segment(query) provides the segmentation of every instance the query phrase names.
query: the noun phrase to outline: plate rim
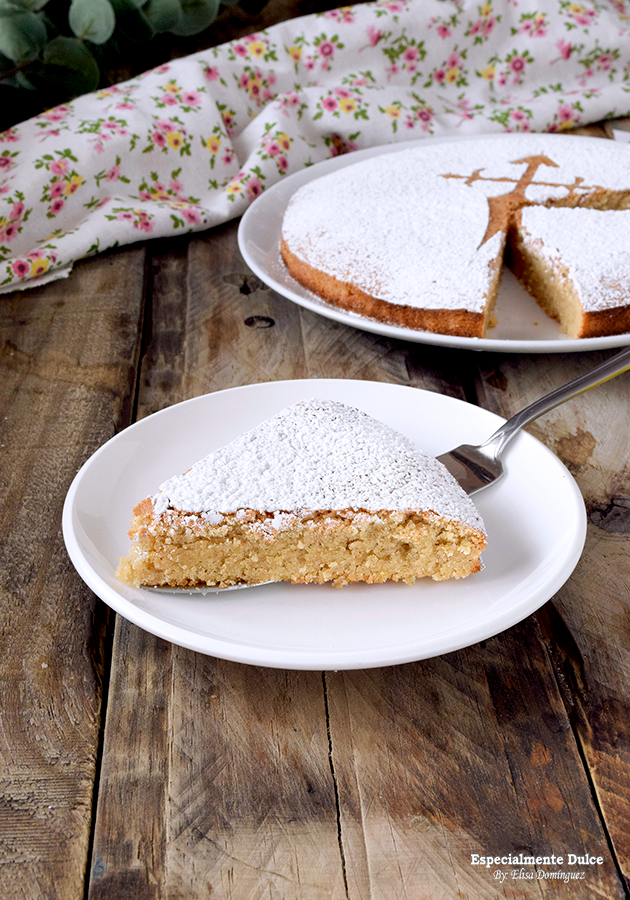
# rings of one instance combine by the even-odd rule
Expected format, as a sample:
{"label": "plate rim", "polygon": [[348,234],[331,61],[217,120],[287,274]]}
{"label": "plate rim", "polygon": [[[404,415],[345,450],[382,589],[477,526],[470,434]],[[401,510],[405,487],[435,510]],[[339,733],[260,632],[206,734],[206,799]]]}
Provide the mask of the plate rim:
{"label": "plate rim", "polygon": [[[297,649],[295,658],[289,658],[285,648],[248,645],[223,638],[200,634],[158,617],[134,603],[124,594],[125,585],[118,581],[118,590],[102,578],[85,557],[74,529],[75,503],[83,478],[105,456],[114,444],[128,438],[136,430],[141,430],[147,421],[166,416],[173,408],[205,402],[217,395],[235,392],[263,390],[269,386],[321,386],[331,383],[366,386],[378,385],[380,389],[409,391],[437,396],[441,402],[466,405],[499,424],[506,420],[496,414],[463,400],[434,391],[391,383],[338,378],[334,379],[291,379],[242,385],[207,393],[172,404],[130,425],[108,440],[87,459],[75,475],[65,498],[62,515],[62,533],[69,557],[81,578],[98,597],[117,613],[144,630],[171,643],[208,655],[236,662],[267,667],[309,671],[359,669],[401,664],[442,655],[470,646],[512,627],[542,606],[569,578],[581,557],[586,537],[587,520],[583,497],[575,480],[553,452],[529,433],[523,432],[522,437],[538,445],[566,478],[575,507],[574,531],[563,565],[510,608],[510,615],[505,618],[498,617],[491,607],[473,624],[459,625],[446,643],[442,632],[431,636],[430,640],[414,638],[408,642],[388,645],[374,653],[373,648],[337,649]],[[406,647],[392,659],[392,650]],[[494,622],[497,626],[488,628],[488,622]],[[419,644],[425,649],[418,653]]]}
{"label": "plate rim", "polygon": [[[355,313],[335,307],[313,294],[311,298],[305,288],[296,283],[296,288],[307,293],[307,297],[281,284],[249,253],[248,242],[251,238],[252,222],[268,206],[274,206],[277,197],[287,191],[287,185],[296,185],[293,190],[331,171],[379,155],[432,144],[496,139],[515,140],[524,134],[503,132],[472,135],[437,135],[377,145],[334,157],[327,158],[283,177],[260,194],[246,210],[239,221],[237,236],[239,250],[247,266],[270,288],[297,305],[336,322],[381,336],[418,343],[468,350],[513,353],[553,353],[584,352],[623,347],[630,344],[630,333],[579,339],[562,338],[555,340],[477,338],[433,333],[379,322]],[[604,139],[586,135],[569,135],[546,132],[527,132],[525,136],[538,135],[561,141],[577,141],[601,144]],[[619,143],[607,142],[619,149]]]}

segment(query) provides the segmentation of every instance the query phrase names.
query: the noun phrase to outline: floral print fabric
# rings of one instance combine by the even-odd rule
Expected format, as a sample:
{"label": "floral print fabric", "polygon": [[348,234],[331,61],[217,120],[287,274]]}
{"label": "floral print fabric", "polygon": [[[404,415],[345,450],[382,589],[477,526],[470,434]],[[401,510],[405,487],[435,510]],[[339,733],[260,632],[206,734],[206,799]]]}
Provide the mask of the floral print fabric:
{"label": "floral print fabric", "polygon": [[424,137],[490,132],[559,131],[605,118],[630,114],[630,0],[545,0],[495,0],[481,4],[467,0],[377,0],[288,21],[262,32],[168,63],[129,81],[61,105],[0,134],[0,291],[8,291],[66,275],[77,259],[146,238],[205,229],[240,215],[261,192],[292,172],[330,157],[360,148]]}

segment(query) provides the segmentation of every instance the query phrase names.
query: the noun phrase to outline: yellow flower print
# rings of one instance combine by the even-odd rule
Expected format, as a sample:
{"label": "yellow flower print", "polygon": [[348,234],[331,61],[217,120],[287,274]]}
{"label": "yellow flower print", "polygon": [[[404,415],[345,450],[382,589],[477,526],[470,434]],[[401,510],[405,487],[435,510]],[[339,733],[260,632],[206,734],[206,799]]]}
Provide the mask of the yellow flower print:
{"label": "yellow flower print", "polygon": [[209,151],[213,154],[217,154],[219,152],[221,141],[220,137],[212,136],[214,137],[209,137],[206,141],[206,146]]}
{"label": "yellow flower print", "polygon": [[261,41],[253,41],[248,46],[248,51],[250,56],[256,57],[260,57],[264,55],[265,51],[265,44]]}
{"label": "yellow flower print", "polygon": [[243,188],[241,184],[237,182],[233,182],[227,186],[227,191],[233,194],[237,194],[242,192]]}
{"label": "yellow flower print", "polygon": [[400,108],[395,106],[389,106],[384,109],[386,114],[393,118],[400,118]]}
{"label": "yellow flower print", "polygon": [[172,149],[179,149],[183,143],[183,139],[182,134],[178,131],[174,131],[166,134],[166,141]]}
{"label": "yellow flower print", "polygon": [[262,88],[262,81],[258,78],[253,77],[249,79],[248,88],[250,95],[255,96],[259,96],[261,92]]}
{"label": "yellow flower print", "polygon": [[77,190],[84,181],[83,176],[76,174],[67,182],[65,190],[66,195],[70,196],[72,194]]}
{"label": "yellow flower print", "polygon": [[164,86],[164,90],[170,93],[176,94],[180,92],[180,87],[173,80]]}
{"label": "yellow flower print", "polygon": [[276,134],[276,140],[280,145],[283,150],[288,151],[290,148],[291,140],[286,133],[280,132]]}
{"label": "yellow flower print", "polygon": [[30,269],[30,275],[35,276],[43,274],[48,268],[49,264],[49,260],[41,258],[32,261]]}
{"label": "yellow flower print", "polygon": [[571,4],[569,7],[571,14],[575,15],[579,15],[580,14],[584,11],[584,7],[582,5],[578,4]]}
{"label": "yellow flower print", "polygon": [[452,84],[456,82],[459,76],[459,67],[453,67],[448,69],[445,76],[445,80],[449,83]]}
{"label": "yellow flower print", "polygon": [[341,98],[339,101],[339,106],[342,111],[348,113],[354,110],[356,106],[356,101],[352,98]]}
{"label": "yellow flower print", "polygon": [[288,48],[288,52],[291,57],[295,62],[299,62],[301,58],[302,54],[302,49],[298,46],[293,46]]}
{"label": "yellow flower print", "polygon": [[492,13],[492,7],[491,3],[487,3],[481,7],[480,12],[481,17],[485,18],[489,17]]}
{"label": "yellow flower print", "polygon": [[495,66],[490,65],[486,67],[481,71],[481,77],[489,81],[493,81],[495,77]]}

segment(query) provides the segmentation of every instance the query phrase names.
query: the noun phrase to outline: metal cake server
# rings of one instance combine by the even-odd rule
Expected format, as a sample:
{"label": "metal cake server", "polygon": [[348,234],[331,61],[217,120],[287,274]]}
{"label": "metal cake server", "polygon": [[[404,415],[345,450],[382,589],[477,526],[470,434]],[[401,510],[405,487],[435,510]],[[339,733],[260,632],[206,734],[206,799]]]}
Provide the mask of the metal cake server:
{"label": "metal cake server", "polygon": [[544,413],[587,390],[603,383],[630,369],[630,346],[587,373],[558,388],[534,402],[508,420],[485,441],[479,445],[463,444],[452,450],[437,457],[446,467],[459,483],[467,494],[472,494],[492,484],[504,474],[504,468],[500,457],[510,441],[522,428]]}

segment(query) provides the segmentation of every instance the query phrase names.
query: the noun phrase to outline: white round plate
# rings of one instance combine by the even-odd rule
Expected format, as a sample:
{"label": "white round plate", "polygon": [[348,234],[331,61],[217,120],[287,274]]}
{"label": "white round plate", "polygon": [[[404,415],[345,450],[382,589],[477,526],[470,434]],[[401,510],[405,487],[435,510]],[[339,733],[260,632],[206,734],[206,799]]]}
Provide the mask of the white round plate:
{"label": "white round plate", "polygon": [[193,462],[296,401],[316,397],[341,401],[357,407],[409,436],[428,452],[437,455],[465,441],[477,443],[489,436],[503,421],[500,417],[467,403],[439,394],[391,384],[345,380],[299,380],[246,386],[205,395],[170,407],[129,427],[101,447],[79,471],[66,497],[62,527],[69,555],[82,578],[98,596],[121,615],[150,632],[179,645],[216,657],[265,666],[309,670],[351,669],[390,665],[435,656],[478,642],[517,623],[549,599],[571,575],[583,548],[586,526],[585,505],[574,480],[557,458],[530,434],[519,434],[508,449],[506,476],[474,498],[488,529],[489,545],[483,556],[485,570],[465,579],[438,583],[424,578],[413,585],[398,584],[345,586],[273,584],[233,591],[197,595],[156,592],[123,584],[114,577],[119,558],[129,550],[127,534],[133,506],[173,474],[185,471]]}
{"label": "white round plate", "polygon": [[[463,139],[462,138],[428,138],[366,149],[326,160],[285,178],[261,194],[243,215],[238,232],[239,247],[246,264],[272,289],[301,306],[328,318],[362,330],[402,340],[465,349],[505,352],[531,353],[580,352],[630,345],[630,333],[577,340],[561,333],[557,322],[546,315],[507,268],[503,267],[500,291],[495,310],[499,322],[491,331],[491,337],[475,338],[435,334],[383,323],[331,306],[298,283],[288,272],[279,254],[280,237],[284,212],[292,195],[305,183],[335,170],[383,153],[394,153],[411,147]],[[601,139],[575,136],[556,136],[557,140],[596,142],[601,143]],[[476,140],[497,139],[498,135],[481,135]],[[515,140],[515,134],[498,136],[507,140]]]}

